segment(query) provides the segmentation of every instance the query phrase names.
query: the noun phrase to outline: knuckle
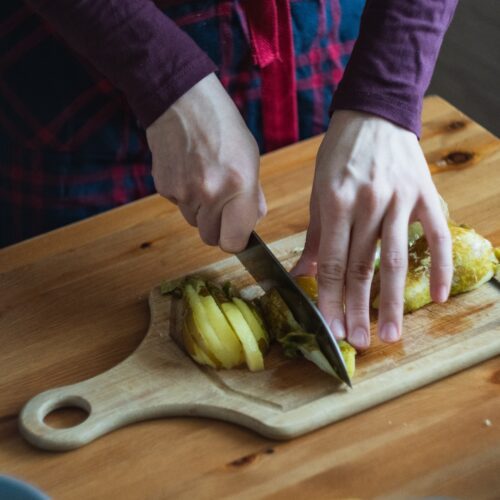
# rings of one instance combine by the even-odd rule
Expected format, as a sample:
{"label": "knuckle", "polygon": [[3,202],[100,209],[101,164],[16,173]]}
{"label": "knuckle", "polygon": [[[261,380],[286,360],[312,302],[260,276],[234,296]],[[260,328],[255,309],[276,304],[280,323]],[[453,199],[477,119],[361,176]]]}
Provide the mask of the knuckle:
{"label": "knuckle", "polygon": [[392,297],[390,298],[385,298],[381,299],[380,304],[380,309],[386,311],[391,311],[397,313],[398,313],[403,310],[404,305],[404,301],[402,298]]}
{"label": "knuckle", "polygon": [[214,186],[209,185],[211,184],[205,183],[199,192],[199,198],[203,205],[211,206],[216,202],[219,197],[219,190]]}
{"label": "knuckle", "polygon": [[338,298],[333,297],[325,299],[324,297],[320,297],[318,303],[319,307],[323,309],[327,309],[330,313],[334,315],[341,316],[344,314],[344,305],[343,301]]}
{"label": "knuckle", "polygon": [[225,177],[224,188],[232,192],[236,192],[241,190],[245,187],[247,183],[246,179],[239,170],[232,169],[228,169]]}
{"label": "knuckle", "polygon": [[342,299],[336,296],[333,297],[323,298],[323,305],[327,305],[334,311],[343,311],[344,309],[344,303]]}
{"label": "knuckle", "polygon": [[337,191],[333,188],[331,188],[330,193],[326,200],[326,208],[330,211],[339,214],[343,214],[347,213],[350,209],[352,203],[349,196],[344,193]]}
{"label": "knuckle", "polygon": [[157,191],[160,195],[176,205],[183,204],[185,203],[184,198],[180,193],[173,193],[171,190],[162,188],[157,188]]}
{"label": "knuckle", "polygon": [[207,175],[198,177],[194,187],[200,198],[205,204],[210,205],[217,203],[222,198],[228,199],[232,197],[236,194],[244,191],[248,184],[248,179],[239,171],[229,167],[230,168],[226,168],[222,176],[212,176]]}
{"label": "knuckle", "polygon": [[449,262],[439,262],[434,261],[431,265],[431,273],[436,273],[436,271],[441,274],[443,275],[452,274],[454,270],[454,268],[453,263]]}
{"label": "knuckle", "polygon": [[362,204],[363,208],[365,208],[368,212],[372,212],[381,206],[381,195],[371,186],[362,189],[360,193],[360,200]]}
{"label": "knuckle", "polygon": [[391,200],[394,206],[402,206],[410,204],[413,204],[416,197],[415,190],[415,184],[407,183],[400,185],[396,188],[392,194]]}
{"label": "knuckle", "polygon": [[363,262],[362,260],[358,262],[354,262],[349,265],[348,272],[349,276],[358,281],[367,281],[372,279],[373,273],[373,267],[372,263]]}
{"label": "knuckle", "polygon": [[399,271],[406,270],[407,264],[406,259],[401,252],[396,250],[393,250],[382,253],[381,258],[381,266],[384,270],[389,271]]}
{"label": "knuckle", "polygon": [[431,244],[439,246],[451,246],[451,236],[449,230],[446,228],[434,228],[426,233],[426,237]]}
{"label": "knuckle", "polygon": [[182,192],[172,197],[176,200],[177,200],[178,204],[183,205],[189,205],[192,200],[186,193]]}
{"label": "knuckle", "polygon": [[349,316],[364,319],[368,316],[369,311],[369,307],[367,302],[359,301],[348,301],[347,306],[347,312]]}
{"label": "knuckle", "polygon": [[161,185],[155,185],[157,192],[162,196],[177,204],[187,204],[191,199],[189,190],[189,186],[183,185],[167,185],[163,184]]}
{"label": "knuckle", "polygon": [[191,189],[198,194],[196,195],[204,205],[209,205],[217,199],[220,188],[217,177],[211,178],[207,175],[199,175],[196,179],[193,179],[193,183]]}
{"label": "knuckle", "polygon": [[323,262],[318,265],[318,277],[319,285],[322,286],[330,284],[337,284],[344,281],[345,273],[345,267],[343,263],[339,261],[331,261],[329,262]]}

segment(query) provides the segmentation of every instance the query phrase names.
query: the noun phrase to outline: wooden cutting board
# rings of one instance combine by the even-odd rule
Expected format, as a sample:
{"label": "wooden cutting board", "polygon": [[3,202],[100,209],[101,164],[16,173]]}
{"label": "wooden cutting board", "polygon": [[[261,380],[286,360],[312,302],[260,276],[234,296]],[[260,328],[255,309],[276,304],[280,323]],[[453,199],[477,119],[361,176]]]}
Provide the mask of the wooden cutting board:
{"label": "wooden cutting board", "polygon": [[[266,358],[266,370],[251,374],[246,368],[217,371],[196,365],[171,339],[171,334],[179,328],[177,300],[160,294],[159,288],[152,289],[149,300],[151,315],[149,331],[138,349],[127,359],[109,371],[83,382],[43,392],[29,401],[20,414],[20,429],[24,437],[37,447],[53,450],[66,450],[79,447],[111,431],[131,423],[147,419],[171,416],[201,416],[225,420],[250,428],[265,436],[277,439],[288,439],[308,432],[354,414],[500,354],[500,296],[498,283],[491,281],[477,290],[452,298],[444,305],[433,304],[405,317],[404,338],[396,344],[384,345],[374,336],[376,322],[372,321],[372,345],[368,351],[357,357],[357,367],[352,390],[340,384],[303,359],[288,360],[281,354],[279,346],[274,346]],[[221,283],[230,280],[240,289],[253,284],[252,280],[234,256],[194,273]],[[44,417],[54,409],[76,405],[90,414],[83,423],[69,429],[55,429],[44,424]],[[271,244],[274,252],[287,268],[291,267],[300,253],[305,235],[301,233]]]}

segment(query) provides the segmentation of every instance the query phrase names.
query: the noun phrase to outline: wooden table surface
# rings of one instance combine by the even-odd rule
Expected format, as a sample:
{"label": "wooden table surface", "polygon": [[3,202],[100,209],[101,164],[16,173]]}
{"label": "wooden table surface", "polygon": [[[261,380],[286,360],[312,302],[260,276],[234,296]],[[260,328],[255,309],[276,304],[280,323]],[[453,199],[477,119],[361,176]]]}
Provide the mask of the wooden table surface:
{"label": "wooden table surface", "polygon": [[[149,317],[147,298],[149,290],[162,280],[178,276],[227,256],[217,249],[205,247],[172,206],[156,195],[0,251],[0,471],[27,480],[56,498],[211,498],[237,495],[243,498],[273,497],[354,498],[448,495],[463,498],[497,498],[500,493],[500,361],[498,357],[343,421],[288,442],[274,442],[231,424],[202,419],[176,418],[144,422],[117,431],[81,449],[66,453],[43,452],[28,445],[17,432],[17,414],[26,401],[42,390],[87,379],[117,364],[135,349],[147,330]],[[425,101],[422,145],[439,190],[448,202],[453,219],[471,225],[495,245],[500,246],[500,141],[440,98],[430,97]],[[320,142],[320,136],[262,157],[262,180],[270,211],[258,229],[268,242],[305,230],[308,218],[308,202],[316,152]],[[59,410],[49,419],[53,426],[69,425],[81,417],[75,412]]]}

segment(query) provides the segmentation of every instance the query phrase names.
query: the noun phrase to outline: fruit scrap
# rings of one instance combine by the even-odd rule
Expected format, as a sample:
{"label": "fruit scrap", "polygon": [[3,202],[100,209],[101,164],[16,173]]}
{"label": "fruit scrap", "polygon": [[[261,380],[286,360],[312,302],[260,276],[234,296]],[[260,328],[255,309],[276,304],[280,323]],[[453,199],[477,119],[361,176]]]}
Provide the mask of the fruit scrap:
{"label": "fruit scrap", "polygon": [[[295,319],[290,309],[277,290],[273,288],[261,297],[260,302],[268,325],[272,334],[282,346],[285,354],[289,357],[295,357],[301,354],[307,359],[315,364],[322,370],[329,374],[337,377],[331,365],[321,351],[317,342],[316,337],[313,333],[306,332],[302,327]],[[349,377],[354,376],[356,351],[351,345],[341,339],[338,343],[344,360]],[[314,277],[304,277],[298,282],[303,284],[307,282],[307,291],[315,288],[309,283],[312,280],[316,281]]]}

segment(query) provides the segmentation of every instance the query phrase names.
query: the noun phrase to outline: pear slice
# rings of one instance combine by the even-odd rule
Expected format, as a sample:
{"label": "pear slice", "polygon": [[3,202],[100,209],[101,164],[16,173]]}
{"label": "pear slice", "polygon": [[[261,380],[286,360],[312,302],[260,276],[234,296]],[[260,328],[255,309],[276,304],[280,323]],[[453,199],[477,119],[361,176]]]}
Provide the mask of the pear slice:
{"label": "pear slice", "polygon": [[207,286],[210,293],[224,314],[236,335],[240,341],[242,346],[248,368],[252,371],[256,371],[264,369],[264,362],[263,357],[251,328],[238,308],[227,296],[222,289],[213,283],[207,282]]}
{"label": "pear slice", "polygon": [[264,354],[267,350],[269,346],[269,336],[266,330],[262,319],[256,310],[239,297],[233,297],[232,301],[237,307],[248,324],[253,334],[261,352]]}
{"label": "pear slice", "polygon": [[206,352],[211,353],[221,364],[225,368],[230,368],[234,366],[234,353],[222,343],[213,328],[209,320],[205,309],[202,303],[201,298],[191,283],[187,283],[184,287],[184,296],[187,303],[186,314],[192,316],[193,326],[192,324],[191,334],[196,336],[197,343],[206,346]]}
{"label": "pear slice", "polygon": [[[183,343],[191,358],[199,364],[207,365],[213,368],[220,368],[220,364],[215,360],[211,359],[209,355],[205,353],[202,347],[197,344],[195,336],[192,335],[192,326],[189,324],[193,322],[184,320],[183,329]],[[188,317],[192,319],[192,314]]]}
{"label": "pear slice", "polygon": [[207,347],[201,335],[197,329],[194,322],[194,316],[191,312],[185,316],[183,324],[182,335],[183,344],[188,352],[188,353],[196,362],[210,366],[214,368],[222,368],[222,364],[212,354]]}
{"label": "pear slice", "polygon": [[198,344],[193,345],[194,349],[193,354],[191,354],[192,357],[198,364],[207,365],[213,368],[217,368],[217,366],[197,345]]}
{"label": "pear slice", "polygon": [[245,356],[245,358],[248,368],[252,371],[264,370],[264,360],[256,339],[249,325],[236,305],[231,302],[225,302],[220,304],[221,309],[241,342]]}
{"label": "pear slice", "polygon": [[229,323],[221,309],[219,307],[214,298],[210,295],[200,296],[200,299],[205,309],[209,321],[220,341],[232,354],[232,360],[231,362],[233,367],[243,363],[245,360],[241,342]]}

